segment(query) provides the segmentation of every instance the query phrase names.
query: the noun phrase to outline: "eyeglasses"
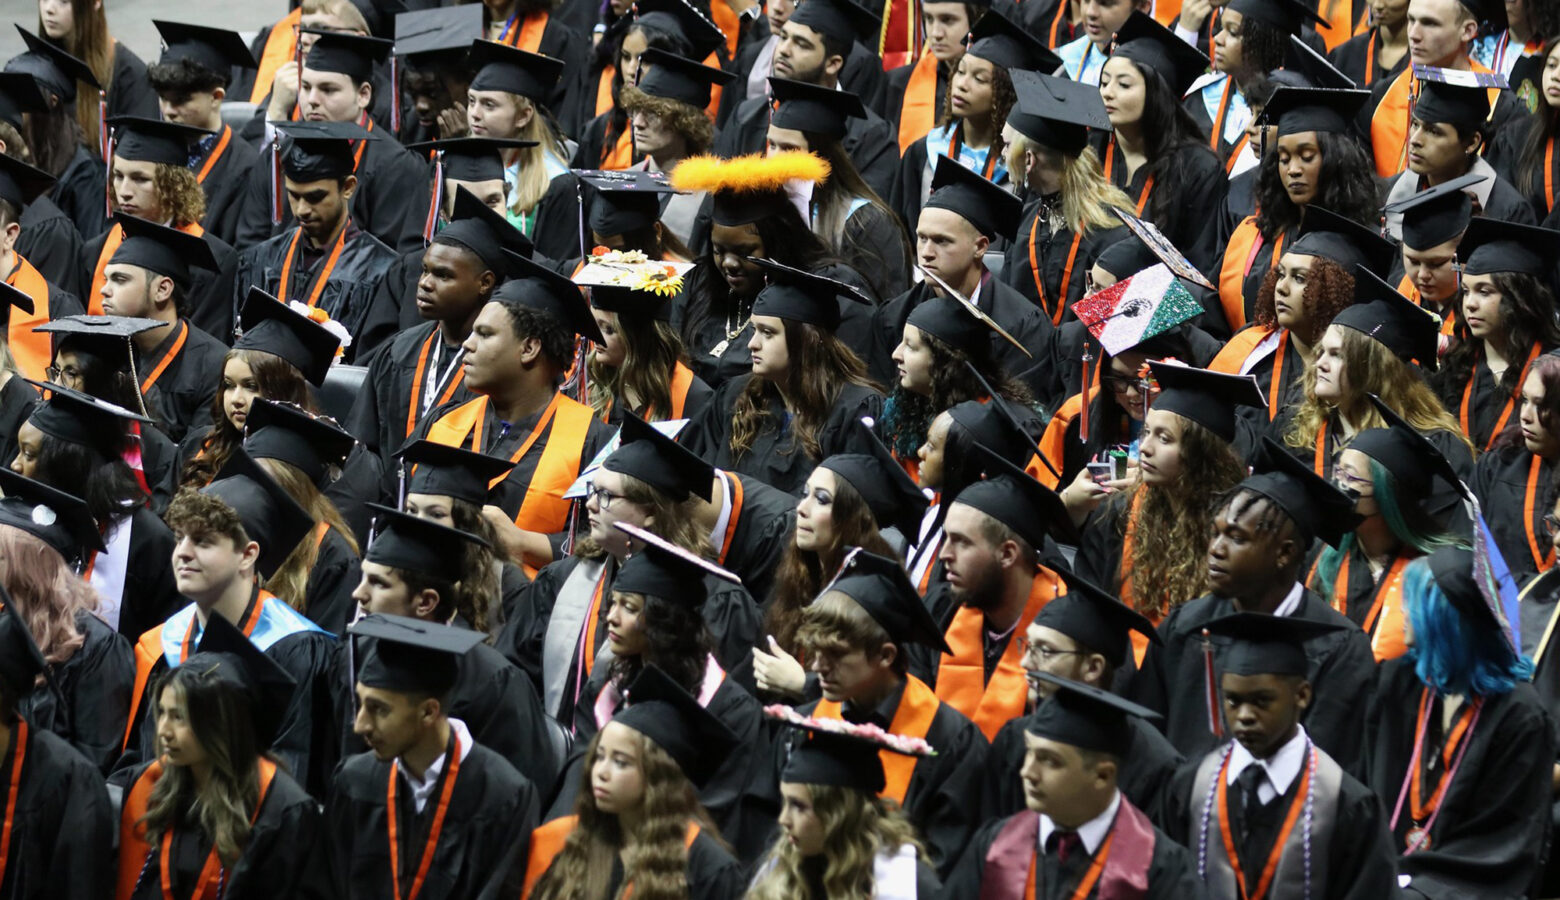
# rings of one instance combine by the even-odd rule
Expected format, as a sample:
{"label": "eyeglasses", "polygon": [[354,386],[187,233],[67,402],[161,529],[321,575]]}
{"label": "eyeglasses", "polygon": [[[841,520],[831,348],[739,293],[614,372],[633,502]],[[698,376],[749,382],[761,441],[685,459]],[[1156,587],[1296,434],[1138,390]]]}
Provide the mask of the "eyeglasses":
{"label": "eyeglasses", "polygon": [[1118,394],[1122,394],[1130,390],[1142,390],[1142,380],[1135,376],[1122,375],[1111,373],[1100,374],[1101,387]]}
{"label": "eyeglasses", "polygon": [[1340,489],[1352,489],[1357,491],[1363,488],[1369,488],[1372,484],[1372,480],[1368,477],[1362,477],[1341,468],[1336,468],[1334,481]]}
{"label": "eyeglasses", "polygon": [[82,377],[82,372],[73,366],[62,367],[51,365],[45,368],[45,373],[49,381],[58,384],[65,384],[69,382],[75,382]]}
{"label": "eyeglasses", "polygon": [[1051,647],[1042,643],[1030,640],[1026,637],[1021,636],[1016,639],[1022,652],[1021,657],[1022,661],[1036,660],[1042,663],[1048,662],[1053,658],[1065,655],[1080,655],[1084,651],[1076,650],[1062,650]]}
{"label": "eyeglasses", "polygon": [[586,496],[587,502],[594,498],[600,511],[608,511],[613,500],[623,497],[624,495],[614,493],[606,489],[593,484],[588,490]]}
{"label": "eyeglasses", "polygon": [[1546,540],[1553,542],[1557,533],[1560,533],[1560,517],[1552,512],[1545,515],[1542,520],[1542,528]]}

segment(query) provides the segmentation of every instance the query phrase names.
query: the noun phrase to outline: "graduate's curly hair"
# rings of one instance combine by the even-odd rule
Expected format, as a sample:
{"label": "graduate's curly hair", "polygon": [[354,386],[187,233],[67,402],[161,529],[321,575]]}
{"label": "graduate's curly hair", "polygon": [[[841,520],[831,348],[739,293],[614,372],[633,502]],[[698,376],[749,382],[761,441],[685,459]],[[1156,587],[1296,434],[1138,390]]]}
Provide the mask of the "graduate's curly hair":
{"label": "graduate's curly hair", "polygon": [[692,695],[699,696],[708,656],[714,651],[713,640],[703,616],[702,604],[696,605],[648,594],[612,591],[611,602],[616,605],[625,598],[636,598],[640,607],[638,618],[645,640],[644,653],[630,656],[614,656],[608,670],[609,680],[621,689],[633,683],[646,666],[654,665]]}
{"label": "graduate's curly hair", "polygon": [[225,355],[221,374],[210,407],[212,426],[200,443],[198,451],[185,465],[180,475],[180,484],[200,488],[208,484],[225,465],[235,449],[242,445],[243,433],[228,419],[224,399],[225,370],[228,362],[236,360],[245,364],[250,370],[258,389],[258,397],[275,402],[295,404],[312,413],[315,409],[308,382],[295,366],[278,356],[264,351],[247,349],[232,349]]}
{"label": "graduate's curly hair", "polygon": [[55,549],[34,535],[10,525],[0,525],[0,580],[9,595],[12,609],[27,626],[46,662],[52,666],[67,662],[83,646],[85,638],[76,623],[77,612],[94,612],[98,606],[97,594],[84,579],[75,574]]}
{"label": "graduate's curly hair", "polygon": [[567,371],[571,365],[575,347],[573,330],[553,313],[525,305],[517,301],[495,295],[490,302],[499,303],[509,316],[511,328],[516,337],[522,340],[534,338],[539,341],[543,355],[560,370]]}
{"label": "graduate's curly hair", "polygon": [[925,848],[897,801],[850,788],[829,785],[805,784],[811,796],[812,807],[823,828],[825,864],[822,881],[825,897],[813,897],[802,871],[804,859],[782,833],[759,864],[759,875],[745,897],[749,900],[869,900],[876,896],[873,880],[875,859],[882,853],[894,853],[906,845],[914,847],[919,858],[926,860]]}
{"label": "graduate's curly hair", "polygon": [[[876,385],[867,377],[865,365],[855,352],[832,332],[818,325],[782,319],[789,363],[782,377],[785,381],[784,394],[792,411],[790,453],[799,449],[815,460],[822,454],[816,433],[829,415],[843,388],[849,384],[876,389]],[[734,461],[738,460],[750,450],[754,441],[764,429],[777,427],[769,412],[769,400],[782,394],[779,386],[766,377],[752,376],[738,395],[733,406],[730,447]]]}
{"label": "graduate's curly hair", "polygon": [[595,354],[590,355],[586,363],[589,380],[589,402],[599,416],[605,418],[611,406],[621,402],[629,390],[639,399],[642,407],[630,411],[642,416],[652,411],[651,422],[672,419],[671,380],[677,363],[686,361],[687,357],[681,336],[669,322],[609,312],[609,316],[624,346],[624,359],[619,366],[607,366],[597,362]]}
{"label": "graduate's curly hair", "polygon": [[[464,540],[462,574],[448,594],[440,590],[441,599],[447,598],[455,613],[463,617],[474,631],[486,633],[490,629],[489,608],[501,590],[501,581],[493,548],[499,546],[496,529],[483,517],[480,506],[451,497],[450,510],[452,527],[483,538],[487,545]],[[403,576],[414,596],[425,585],[416,582],[423,577],[406,571]],[[442,602],[438,614],[445,612]]]}
{"label": "graduate's curly hair", "polygon": [[1035,399],[1026,386],[1012,377],[984,351],[971,355],[921,329],[922,339],[927,345],[932,361],[928,394],[905,390],[897,379],[884,406],[882,431],[886,445],[901,459],[914,458],[936,416],[961,402],[985,398],[985,390],[979,378],[972,374],[967,363],[975,366],[981,377],[1004,399],[1027,406]]}
{"label": "graduate's curly hair", "polygon": [[704,154],[709,148],[714,138],[714,127],[704,110],[682,101],[647,94],[635,85],[624,85],[619,94],[619,104],[630,117],[639,111],[659,117],[664,125],[683,138],[687,155]]}
{"label": "graduate's curly hair", "polygon": [[[992,136],[987,158],[993,155],[999,160],[1004,159],[1004,140],[1002,136],[1003,128],[1016,101],[1016,92],[1007,69],[993,63],[991,88],[992,92],[992,105],[987,115],[989,132]],[[952,90],[948,90],[940,120],[946,124],[962,118],[953,113]],[[965,57],[960,58],[961,65]]]}
{"label": "graduate's curly hair", "polygon": [[[1296,337],[1308,345],[1315,346],[1334,317],[1344,309],[1353,304],[1354,276],[1334,261],[1325,257],[1315,256],[1307,273],[1303,302],[1307,312],[1305,333],[1296,333]],[[1268,269],[1261,282],[1253,309],[1253,320],[1257,325],[1268,328],[1277,328],[1276,305],[1276,287],[1278,276],[1276,266]]]}
{"label": "graduate's curly hair", "polygon": [[531,892],[533,900],[609,900],[608,881],[620,851],[625,850],[623,884],[632,883],[635,900],[685,900],[688,896],[686,831],[691,823],[698,823],[702,834],[720,841],[718,830],[700,803],[692,784],[671,757],[651,739],[636,731],[634,737],[640,751],[638,760],[644,791],[639,829],[636,834],[625,834],[618,816],[597,810],[591,783],[593,765],[600,751],[601,733],[596,734],[586,750],[575,807],[578,824],[568,836],[563,847]]}
{"label": "graduate's curly hair", "polygon": [[[206,207],[205,193],[194,172],[184,166],[161,163],[156,163],[154,169],[152,183],[157,202],[164,218],[170,220],[173,227],[181,227],[200,222],[204,216]],[[110,181],[110,194],[117,210],[119,201]]]}

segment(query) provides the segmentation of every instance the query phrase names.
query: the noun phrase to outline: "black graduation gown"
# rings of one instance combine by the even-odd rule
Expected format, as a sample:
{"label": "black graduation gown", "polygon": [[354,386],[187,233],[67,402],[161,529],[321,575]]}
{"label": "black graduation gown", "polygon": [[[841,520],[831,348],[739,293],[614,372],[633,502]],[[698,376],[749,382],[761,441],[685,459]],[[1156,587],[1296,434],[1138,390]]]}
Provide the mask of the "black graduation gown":
{"label": "black graduation gown", "polygon": [[1379,29],[1371,28],[1366,31],[1356,35],[1334,48],[1328,55],[1333,65],[1360,87],[1371,88],[1380,83],[1389,83],[1409,64],[1410,54],[1405,52],[1390,69],[1382,67],[1380,58]]}
{"label": "black graduation gown", "polygon": [[[267,900],[280,897],[319,896],[325,887],[319,866],[310,862],[320,835],[321,818],[318,803],[279,765],[253,821],[249,837],[236,865],[222,872],[222,897],[228,900]],[[169,877],[174,896],[184,897],[193,894],[212,845],[197,827],[183,827],[174,830],[169,855]],[[160,853],[151,853],[129,900],[159,900],[163,897]],[[143,765],[134,772],[129,783],[133,784],[146,769]]]}
{"label": "black graduation gown", "polygon": [[[1529,117],[1492,134],[1486,154],[1486,159],[1502,179],[1518,190],[1546,227],[1553,227],[1551,201],[1545,190],[1544,156],[1542,152],[1530,165],[1524,165],[1521,156],[1532,128],[1537,127],[1538,119]],[[1528,179],[1529,189],[1525,192],[1520,189],[1524,175]],[[1553,169],[1550,174],[1550,183],[1556,183]]]}
{"label": "black graduation gown", "polygon": [[[408,412],[415,407],[417,422],[423,419],[422,398],[427,391],[428,372],[425,367],[422,383],[415,383],[420,360],[427,367],[432,366],[431,358],[425,361],[422,355],[429,339],[439,327],[439,322],[429,321],[400,332],[393,339],[359,361],[369,368],[363,391],[358,395],[345,426],[388,468],[393,468],[392,456],[404,444],[409,432],[407,425]],[[449,378],[461,378],[450,399],[463,404],[476,396],[465,387],[462,373],[457,369]],[[438,362],[441,369],[450,366],[459,349],[441,346]],[[434,337],[436,343],[442,345],[442,337]]]}
{"label": "black graduation gown", "polygon": [[905,240],[905,232],[897,217],[888,209],[865,202],[846,219],[838,251],[842,259],[868,282],[873,300],[880,303],[899,295],[910,288],[911,251]]}
{"label": "black graduation gown", "polygon": [[[1560,722],[1560,668],[1555,665],[1549,651],[1553,636],[1546,637],[1560,607],[1560,571],[1552,569],[1532,581],[1522,591],[1519,608],[1522,652],[1534,661],[1533,685],[1553,722]],[[1560,861],[1551,853],[1546,866],[1541,896],[1551,895],[1560,876]],[[1550,816],[1551,835],[1560,821],[1560,800],[1552,800]]]}
{"label": "black graduation gown", "polygon": [[[115,821],[101,773],[68,743],[45,728],[29,727],[14,814],[6,818],[10,839],[9,852],[0,885],[0,896],[12,900],[96,900],[112,895],[114,878],[113,853]],[[0,760],[0,771],[10,773],[19,744],[14,722],[11,746]],[[12,801],[9,778],[0,782],[0,801],[8,810]]]}
{"label": "black graduation gown", "polygon": [[[1134,699],[1164,715],[1164,730],[1171,743],[1189,759],[1198,758],[1218,743],[1209,730],[1202,636],[1205,623],[1237,611],[1232,601],[1207,594],[1175,609],[1157,626],[1163,645],[1150,645],[1142,669],[1133,684]],[[1348,770],[1357,763],[1361,746],[1363,721],[1358,700],[1370,687],[1376,670],[1368,637],[1315,593],[1306,589],[1294,618],[1351,626],[1305,641],[1309,680],[1313,687],[1313,700],[1302,721],[1315,743]],[[1221,671],[1232,640],[1212,635],[1215,673]]]}
{"label": "black graduation gown", "polygon": [[[1188,142],[1172,150],[1170,167],[1179,172],[1181,181],[1179,196],[1168,207],[1164,221],[1154,222],[1170,241],[1200,270],[1210,271],[1217,263],[1223,247],[1218,243],[1216,223],[1224,206],[1229,178],[1218,158],[1204,144]],[[1148,176],[1149,165],[1144,164],[1128,179],[1128,166],[1118,146],[1112,164],[1112,181],[1136,201],[1141,198]],[[1103,162],[1109,132],[1099,132],[1090,139]],[[1143,216],[1152,221],[1155,207],[1151,194],[1143,208]],[[1154,191],[1164,189],[1156,184]]]}
{"label": "black graduation gown", "polygon": [[[1538,574],[1553,554],[1544,538],[1543,519],[1553,508],[1552,484],[1554,461],[1542,460],[1535,478],[1529,478],[1534,455],[1521,446],[1499,448],[1482,456],[1475,465],[1470,487],[1480,503],[1491,533],[1517,584],[1524,584]],[[1531,487],[1534,500],[1531,504],[1526,501]],[[1542,560],[1535,558],[1534,546]]]}
{"label": "black graduation gown", "polygon": [[[737,861],[708,834],[701,830],[688,849],[686,884],[689,900],[723,900],[740,896],[744,888],[742,870]],[[621,858],[618,854],[613,854],[611,871],[606,896],[617,897],[622,886],[625,873]]]}
{"label": "black graduation gown", "polygon": [[183,342],[176,355],[145,393],[149,405],[155,408],[159,429],[176,445],[190,433],[211,427],[211,404],[220,387],[228,346],[187,319],[181,319],[178,325],[168,329],[164,338],[151,354],[137,354],[137,377],[144,382],[162,363],[182,337]]}
{"label": "black graduation gown", "polygon": [[118,632],[131,642],[176,611],[184,602],[178,592],[172,570],[172,556],[175,544],[173,533],[149,507],[138,507],[131,515],[129,523],[131,529],[124,588],[119,615]]}
{"label": "black graduation gown", "polygon": [[[841,139],[842,146],[863,179],[881,197],[887,197],[893,185],[899,162],[898,146],[893,127],[869,108],[866,119],[847,118],[846,133]],[[748,154],[763,153],[766,144],[771,108],[769,98],[751,98],[741,104],[716,138],[712,150],[716,155],[729,158]]]}
{"label": "black graduation gown", "polygon": [[50,667],[61,696],[46,687],[35,691],[19,704],[19,710],[37,729],[50,731],[67,741],[89,761],[106,774],[120,754],[135,672],[133,652],[124,638],[90,612],[78,611],[74,622],[86,640],[68,660]]}
{"label": "black graduation gown", "polygon": [[529,235],[533,243],[534,255],[555,260],[578,258],[581,253],[581,233],[579,180],[571,171],[551,178],[547,190],[534,209],[535,221]]}
{"label": "black graduation gown", "polygon": [[733,508],[726,534],[717,549],[717,563],[740,576],[744,586],[755,599],[769,597],[773,586],[774,571],[792,538],[797,500],[793,494],[778,490],[756,478],[732,472],[722,472],[728,493],[732,493],[731,481],[740,481],[742,496],[740,508]]}
{"label": "black graduation gown", "polygon": [[178,487],[179,448],[158,427],[145,427],[140,430],[141,447],[144,476],[151,491],[151,510],[160,516],[165,512]]}
{"label": "black graduation gown", "polygon": [[356,605],[351,596],[360,581],[360,557],[334,528],[328,528],[320,542],[316,561],[309,573],[306,584],[304,613],[319,626],[334,634],[341,635],[354,614]]}
{"label": "black graduation gown", "polygon": [[[225,342],[230,342],[233,329],[235,308],[233,302],[238,262],[238,255],[228,243],[209,233],[201,235],[219,266],[215,271],[191,267],[191,279],[181,313],[206,334]],[[79,257],[80,271],[80,284],[89,289],[94,280],[109,231],[85,240]],[[246,285],[240,291],[241,295],[247,295]]]}
{"label": "black graduation gown", "polygon": [[105,231],[109,225],[106,215],[106,182],[105,167],[101,159],[91,154],[79,144],[48,196],[73,222],[82,239],[89,239]]}
{"label": "black graduation gown", "polygon": [[[1443,796],[1427,848],[1398,859],[1398,871],[1410,879],[1407,896],[1442,898],[1478,896],[1524,897],[1537,872],[1551,809],[1551,783],[1556,747],[1553,724],[1533,686],[1520,682],[1510,693],[1487,697],[1459,769]],[[1362,765],[1366,782],[1385,803],[1398,796],[1411,763],[1423,686],[1414,670],[1415,660],[1404,657],[1384,662],[1365,713],[1371,726]],[[1439,755],[1444,744],[1442,699],[1436,696],[1430,705],[1424,746],[1426,794],[1440,777]],[[1403,848],[1413,822],[1406,803],[1393,831],[1394,848]]]}
{"label": "black graduation gown", "polygon": [[[1511,390],[1501,388],[1486,365],[1481,350],[1474,364],[1470,377],[1455,385],[1447,384],[1438,385],[1438,392],[1445,407],[1462,423],[1463,415],[1461,411],[1462,399],[1471,382],[1465,432],[1476,448],[1483,450],[1489,447],[1496,434],[1495,429],[1505,411],[1504,425],[1511,425],[1520,415],[1520,393],[1514,400]],[[1521,363],[1513,360],[1512,376],[1521,371]]]}
{"label": "black graduation gown", "polygon": [[17,453],[17,433],[20,427],[29,417],[41,398],[37,391],[14,372],[0,386],[0,466],[8,466]]}
{"label": "black graduation gown", "polygon": [[[201,223],[206,232],[234,246],[238,238],[239,223],[248,199],[247,187],[251,170],[259,163],[260,154],[256,147],[234,130],[225,149],[201,183],[206,196],[206,211]],[[209,159],[209,154],[196,168],[197,174]]]}
{"label": "black graduation gown", "polygon": [[[607,143],[607,132],[612,114],[611,110],[598,115],[593,115],[588,118],[578,137],[578,145],[571,160],[571,166],[578,168],[593,169],[602,169],[612,147]],[[590,113],[594,111],[594,95],[590,99]],[[631,133],[631,127],[625,125],[622,133]],[[728,88],[723,89],[722,98],[725,97]]]}
{"label": "black graduation gown", "polygon": [[[1219,228],[1217,239],[1218,246],[1224,247],[1236,227],[1248,216],[1257,214],[1257,202],[1255,196],[1256,185],[1259,168],[1254,166],[1229,179],[1224,205],[1218,222]],[[1218,274],[1214,272],[1206,274]]]}
{"label": "black graduation gown", "polygon": [[[1045,200],[1037,197],[1027,201],[1016,239],[1006,247],[1001,279],[1037,307],[1056,324],[1073,320],[1072,305],[1085,296],[1088,274],[1099,254],[1106,248],[1128,234],[1123,227],[1091,232],[1080,236],[1065,224],[1054,231],[1049,225],[1049,216],[1040,216]],[[1044,303],[1036,280],[1044,285]],[[1062,300],[1062,312],[1057,311],[1058,298]]]}
{"label": "black graduation gown", "polygon": [[23,209],[20,221],[21,229],[14,250],[29,261],[48,281],[63,290],[80,297],[87,286],[80,283],[79,261],[81,257],[82,239],[73,221],[46,195],[42,195]]}
{"label": "black graduation gown", "polygon": [[372,515],[366,504],[383,499],[379,493],[383,479],[383,467],[378,458],[360,445],[354,447],[341,469],[341,476],[325,486],[322,493],[334,504],[353,533],[360,547],[366,547],[370,533]]}
{"label": "black graduation gown", "polygon": [[[368,230],[357,230],[356,223],[349,220],[347,239],[317,303],[335,321],[341,323],[356,340],[364,333],[375,314],[371,304],[375,288],[385,269],[395,258],[395,252]],[[233,308],[240,308],[251,286],[259,287],[275,296],[279,294],[282,269],[297,229],[291,229],[240,253]],[[322,248],[323,252],[314,257],[314,265],[309,267],[297,263],[292,267],[287,299],[307,302],[311,292],[310,281],[323,268],[329,248]],[[356,346],[345,348],[343,360],[352,362]],[[297,253],[301,255],[306,238],[300,238]]]}

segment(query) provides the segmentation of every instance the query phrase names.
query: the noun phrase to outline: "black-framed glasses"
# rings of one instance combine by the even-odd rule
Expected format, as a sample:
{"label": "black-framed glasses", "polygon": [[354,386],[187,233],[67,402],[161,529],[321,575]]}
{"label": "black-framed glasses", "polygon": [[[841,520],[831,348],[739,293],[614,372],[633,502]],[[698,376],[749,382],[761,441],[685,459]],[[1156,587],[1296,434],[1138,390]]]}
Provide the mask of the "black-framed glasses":
{"label": "black-framed glasses", "polygon": [[49,381],[58,384],[66,384],[66,378],[71,382],[75,382],[82,377],[82,372],[74,366],[69,366],[62,368],[56,365],[46,366],[45,373]]}
{"label": "black-framed glasses", "polygon": [[594,498],[600,511],[608,511],[613,501],[624,496],[610,491],[592,483],[586,494],[587,503]]}
{"label": "black-framed glasses", "polygon": [[1142,379],[1134,375],[1123,375],[1112,373],[1101,373],[1100,378],[1101,387],[1118,394],[1126,393],[1130,389],[1142,390]]}
{"label": "black-framed glasses", "polygon": [[1037,641],[1032,641],[1024,636],[1020,636],[1016,639],[1021,650],[1021,656],[1022,660],[1036,659],[1042,663],[1045,663],[1056,657],[1068,655],[1080,655],[1084,651],[1076,650],[1060,650]]}
{"label": "black-framed glasses", "polygon": [[1555,535],[1560,532],[1560,517],[1551,511],[1543,517],[1541,524],[1545,539],[1551,542],[1555,539]]}

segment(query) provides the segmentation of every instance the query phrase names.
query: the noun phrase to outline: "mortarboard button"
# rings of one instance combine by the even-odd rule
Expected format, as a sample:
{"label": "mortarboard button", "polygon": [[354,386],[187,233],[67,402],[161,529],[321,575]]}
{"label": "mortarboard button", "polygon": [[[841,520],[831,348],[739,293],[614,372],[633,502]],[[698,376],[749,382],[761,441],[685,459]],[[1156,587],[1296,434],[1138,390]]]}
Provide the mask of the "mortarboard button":
{"label": "mortarboard button", "polygon": [[61,555],[67,563],[85,559],[89,551],[103,552],[106,548],[96,521],[84,501],[73,495],[19,474],[6,467],[0,467],[0,524],[15,527],[43,541]]}
{"label": "mortarboard button", "polygon": [[848,91],[829,88],[805,82],[771,76],[768,80],[771,96],[776,106],[769,123],[776,127],[840,138],[847,133],[849,119],[867,119],[866,109],[857,95]]}
{"label": "mortarboard button", "polygon": [[723,85],[735,80],[734,74],[652,47],[641,54],[637,88],[645,94],[653,97],[681,102],[702,110],[709,104],[712,85]]}
{"label": "mortarboard button", "polygon": [[117,211],[112,219],[122,230],[123,238],[107,265],[132,265],[169,278],[182,287],[188,288],[192,279],[191,266],[215,272],[219,267],[209,245],[204,238]]}
{"label": "mortarboard button", "polygon": [[1171,412],[1202,425],[1228,443],[1233,443],[1236,437],[1237,405],[1265,409],[1267,405],[1256,379],[1250,375],[1234,375],[1160,361],[1150,361],[1148,365],[1161,391],[1153,402],[1153,409]]}
{"label": "mortarboard button", "polygon": [[54,319],[34,327],[35,332],[59,335],[58,352],[84,353],[101,360],[113,369],[127,371],[133,366],[133,350],[131,342],[136,335],[159,328],[167,327],[167,323],[155,319],[145,318],[82,314]]}
{"label": "mortarboard button", "polygon": [[370,133],[354,122],[299,121],[275,123],[275,128],[289,139],[281,150],[281,166],[288,179],[302,183],[343,178],[354,173],[356,168],[353,141],[378,139],[377,135]]}
{"label": "mortarboard button", "polygon": [[1087,144],[1090,130],[1109,131],[1112,127],[1097,88],[1070,79],[1017,69],[1009,72],[1017,99],[1008,117],[1008,123],[1027,138],[1069,156],[1079,155]]}
{"label": "mortarboard button", "polygon": [[1310,672],[1304,645],[1308,641],[1344,630],[1346,626],[1338,623],[1308,619],[1297,616],[1281,616],[1252,612],[1239,612],[1212,620],[1205,625],[1209,633],[1233,639],[1233,645],[1223,657],[1221,672],[1243,676],[1269,675],[1306,677]]}
{"label": "mortarboard button", "polygon": [[230,68],[253,69],[258,65],[248,45],[238,33],[230,30],[167,20],[152,20],[164,43],[164,48],[159,58],[159,64],[174,64],[186,60],[196,63],[214,74],[226,77]]}
{"label": "mortarboard button", "polygon": [[1436,368],[1440,326],[1439,317],[1406,298],[1369,269],[1358,265],[1354,271],[1354,304],[1340,311],[1334,318],[1332,324],[1361,332],[1385,347],[1404,362],[1416,362],[1424,369]]}
{"label": "mortarboard button", "polygon": [[476,72],[469,86],[471,90],[497,91],[520,95],[542,104],[550,98],[563,71],[564,64],[558,60],[487,40],[477,40],[472,43],[468,66]]}
{"label": "mortarboard button", "polygon": [[1259,124],[1276,126],[1278,137],[1305,132],[1350,133],[1356,116],[1370,98],[1370,91],[1280,86],[1264,106]]}

